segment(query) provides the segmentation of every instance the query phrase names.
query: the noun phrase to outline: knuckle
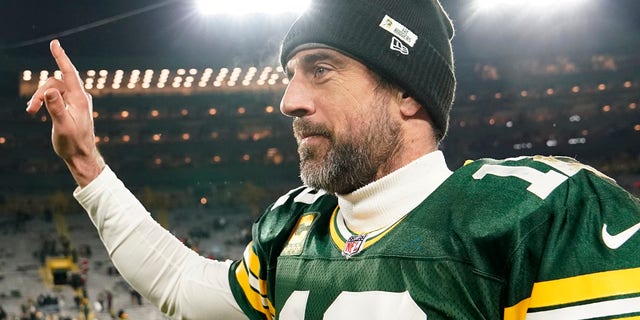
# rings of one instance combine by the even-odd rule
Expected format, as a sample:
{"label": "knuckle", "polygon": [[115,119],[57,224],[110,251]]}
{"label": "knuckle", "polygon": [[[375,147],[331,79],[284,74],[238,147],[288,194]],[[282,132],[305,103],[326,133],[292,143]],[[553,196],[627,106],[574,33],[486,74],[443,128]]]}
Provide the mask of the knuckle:
{"label": "knuckle", "polygon": [[58,79],[53,77],[49,77],[45,82],[42,87],[50,88],[53,87],[58,87],[61,81]]}

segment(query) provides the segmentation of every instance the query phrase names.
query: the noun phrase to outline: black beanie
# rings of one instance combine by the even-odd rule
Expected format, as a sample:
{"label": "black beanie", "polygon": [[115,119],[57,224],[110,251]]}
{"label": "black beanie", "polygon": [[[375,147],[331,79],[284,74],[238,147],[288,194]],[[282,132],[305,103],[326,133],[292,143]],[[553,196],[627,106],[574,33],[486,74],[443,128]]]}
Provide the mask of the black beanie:
{"label": "black beanie", "polygon": [[312,0],[310,7],[294,22],[282,43],[280,59],[283,67],[298,50],[316,45],[333,48],[361,62],[374,72],[398,86],[425,107],[434,123],[438,140],[442,139],[447,131],[450,111],[453,100],[456,83],[452,53],[451,42],[454,33],[452,23],[437,0]]}

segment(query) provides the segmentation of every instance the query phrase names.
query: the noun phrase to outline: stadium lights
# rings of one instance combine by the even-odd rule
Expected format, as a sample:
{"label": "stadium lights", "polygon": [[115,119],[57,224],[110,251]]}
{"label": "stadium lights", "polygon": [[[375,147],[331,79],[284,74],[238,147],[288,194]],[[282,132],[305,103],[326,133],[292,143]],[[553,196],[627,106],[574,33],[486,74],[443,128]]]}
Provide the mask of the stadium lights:
{"label": "stadium lights", "polygon": [[270,1],[258,0],[238,0],[234,1],[216,0],[195,0],[196,5],[201,13],[205,15],[219,14],[236,15],[241,15],[254,13],[271,14],[276,14],[290,12],[296,13],[301,12],[308,6],[310,0],[274,0]]}
{"label": "stadium lights", "polygon": [[[270,92],[277,90],[283,90],[290,81],[284,74],[281,66],[233,66],[235,67],[178,68],[173,70],[165,68],[159,69],[146,69],[136,68],[128,70],[118,69],[109,70],[103,69],[89,69],[78,73],[84,84],[84,88],[95,97],[108,95],[169,94],[179,93],[183,95],[194,93],[251,91]],[[52,71],[46,70],[22,70],[20,75],[19,94],[24,97],[32,95],[51,75],[59,79],[63,76],[59,70]],[[630,80],[624,86],[629,89],[634,86]],[[606,88],[604,82],[601,87]]]}
{"label": "stadium lights", "polygon": [[510,9],[514,8],[527,9],[539,9],[543,10],[558,9],[576,7],[583,5],[587,2],[593,0],[564,0],[560,1],[554,0],[538,0],[534,1],[524,0],[476,0],[474,3],[476,8],[480,10],[494,10],[502,8],[506,8]]}

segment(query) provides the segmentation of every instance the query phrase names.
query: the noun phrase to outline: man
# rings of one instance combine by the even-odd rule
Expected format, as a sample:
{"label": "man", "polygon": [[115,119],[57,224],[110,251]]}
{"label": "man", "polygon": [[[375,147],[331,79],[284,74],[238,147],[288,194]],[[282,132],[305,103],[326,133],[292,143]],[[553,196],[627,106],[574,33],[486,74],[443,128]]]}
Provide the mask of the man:
{"label": "man", "polygon": [[62,82],[51,78],[34,95],[26,110],[34,114],[44,101],[53,120],[53,148],[66,163],[80,187],[73,193],[89,214],[115,264],[134,287],[167,314],[182,319],[344,319],[354,317],[369,319],[454,319],[622,318],[640,315],[640,202],[596,170],[565,158],[532,157],[474,161],[451,173],[437,144],[446,134],[455,85],[450,41],[454,33],[451,22],[437,1],[318,0],[295,22],[283,42],[281,59],[291,80],[281,102],[281,111],[294,119],[293,130],[299,146],[301,175],[305,186],[293,190],[273,203],[253,226],[253,237],[241,260],[221,262],[206,259],[189,250],[151,219],[148,213],[105,164],[94,144],[90,96],[84,92],[74,67],[56,40],[50,48],[63,74]]}

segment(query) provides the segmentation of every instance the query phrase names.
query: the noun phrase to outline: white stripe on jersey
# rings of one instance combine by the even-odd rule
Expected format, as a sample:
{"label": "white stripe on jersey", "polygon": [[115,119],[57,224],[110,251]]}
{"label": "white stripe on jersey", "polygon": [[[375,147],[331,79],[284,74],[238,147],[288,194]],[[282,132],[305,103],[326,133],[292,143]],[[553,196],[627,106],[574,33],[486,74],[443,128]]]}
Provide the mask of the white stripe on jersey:
{"label": "white stripe on jersey", "polygon": [[526,319],[531,320],[552,319],[557,320],[586,319],[615,316],[629,313],[640,312],[640,297],[635,297],[633,298],[621,299],[617,300],[598,302],[589,304],[574,306],[551,310],[535,312],[531,312],[527,314]]}

